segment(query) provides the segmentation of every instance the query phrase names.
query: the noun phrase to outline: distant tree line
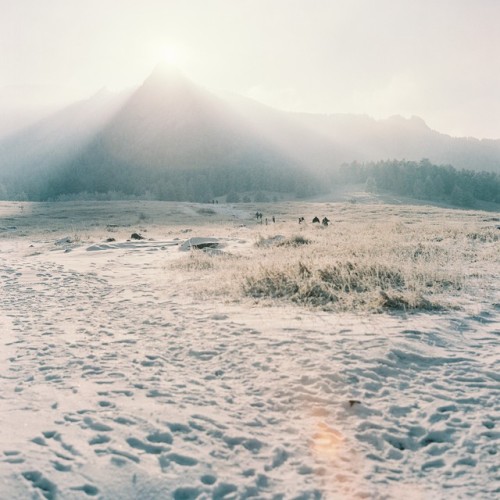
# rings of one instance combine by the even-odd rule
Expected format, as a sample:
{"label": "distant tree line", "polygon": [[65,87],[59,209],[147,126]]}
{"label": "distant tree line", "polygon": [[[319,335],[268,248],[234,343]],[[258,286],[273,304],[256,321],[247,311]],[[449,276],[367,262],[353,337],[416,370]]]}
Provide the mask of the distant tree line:
{"label": "distant tree line", "polygon": [[500,176],[492,172],[464,170],[458,170],[451,166],[439,166],[431,164],[429,160],[424,159],[419,162],[400,160],[374,162],[362,164],[357,162],[342,165],[336,174],[334,181],[338,183],[364,183],[367,190],[373,192],[384,191],[412,198],[446,202],[463,207],[474,207],[477,200],[500,203]]}
{"label": "distant tree line", "polygon": [[311,196],[324,190],[324,185],[318,177],[309,174],[300,168],[288,165],[266,164],[261,162],[245,165],[228,165],[187,168],[156,168],[124,164],[120,162],[113,164],[113,160],[101,161],[91,161],[81,158],[48,170],[32,172],[28,175],[12,175],[0,179],[0,195],[1,199],[40,201],[86,198],[100,199],[137,198],[156,200],[207,202],[215,198],[227,195],[242,202],[245,192],[264,192],[293,193],[300,198]]}
{"label": "distant tree line", "polygon": [[363,183],[369,192],[383,191],[403,196],[434,201],[451,203],[463,207],[474,207],[477,200],[500,203],[500,175],[493,172],[458,170],[451,166],[437,166],[424,159],[419,162],[400,160],[344,164],[340,168],[314,175],[299,166],[249,157],[234,164],[187,168],[164,167],[160,168],[129,164],[97,156],[76,158],[49,169],[27,169],[0,176],[0,199],[40,201],[80,199],[148,199],[153,200],[206,202],[225,196],[228,202],[251,201],[246,193],[253,192],[256,201],[269,201],[264,193],[292,193],[298,198],[305,198],[326,192],[331,184]]}

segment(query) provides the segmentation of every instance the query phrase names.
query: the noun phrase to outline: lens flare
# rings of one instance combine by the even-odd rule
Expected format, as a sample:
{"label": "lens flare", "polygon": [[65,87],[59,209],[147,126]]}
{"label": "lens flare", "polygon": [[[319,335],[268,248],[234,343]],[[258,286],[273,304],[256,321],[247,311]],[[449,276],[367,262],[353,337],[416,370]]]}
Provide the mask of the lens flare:
{"label": "lens flare", "polygon": [[317,457],[323,460],[327,460],[336,458],[342,448],[344,442],[344,438],[342,434],[323,422],[318,422],[312,440],[312,450]]}

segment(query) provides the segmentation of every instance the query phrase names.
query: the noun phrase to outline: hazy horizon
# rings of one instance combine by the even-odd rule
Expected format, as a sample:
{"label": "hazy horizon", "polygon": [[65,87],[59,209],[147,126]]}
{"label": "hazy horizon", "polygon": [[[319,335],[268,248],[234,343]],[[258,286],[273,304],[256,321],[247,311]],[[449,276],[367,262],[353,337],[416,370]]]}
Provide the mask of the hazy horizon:
{"label": "hazy horizon", "polygon": [[1,0],[2,15],[0,19],[0,111],[5,112],[54,106],[89,97],[103,87],[119,90],[141,84],[159,61],[166,60],[180,68],[187,77],[208,88],[236,93],[282,110],[317,113],[342,113],[365,114],[376,119],[384,119],[394,115],[422,117],[432,129],[455,136],[471,136],[481,138],[500,138],[500,69],[495,64],[500,35],[494,24],[500,17],[500,2],[481,0],[473,4],[464,0],[425,1],[420,2],[381,0],[375,5],[367,0],[343,1],[318,0],[313,5],[304,1],[264,0],[233,2],[218,0],[209,3],[196,0],[186,2],[147,0],[139,5],[131,0],[90,1],[82,4],[51,0],[41,3],[30,0],[20,0],[14,4]]}

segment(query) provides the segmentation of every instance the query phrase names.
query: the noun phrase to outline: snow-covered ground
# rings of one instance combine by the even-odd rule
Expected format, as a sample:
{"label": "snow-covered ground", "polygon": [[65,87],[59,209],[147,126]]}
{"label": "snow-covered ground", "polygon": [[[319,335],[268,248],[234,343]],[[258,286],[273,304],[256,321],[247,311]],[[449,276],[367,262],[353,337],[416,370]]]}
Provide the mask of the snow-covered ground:
{"label": "snow-covered ground", "polygon": [[[496,498],[500,493],[499,449],[500,435],[500,297],[479,297],[460,310],[406,314],[336,314],[289,306],[261,307],[204,300],[191,292],[196,283],[164,264],[181,256],[175,238],[134,241],[65,241],[64,234],[45,232],[32,220],[24,229],[6,224],[0,244],[0,344],[0,499],[79,499],[234,498]],[[242,236],[234,239],[234,251],[245,252],[246,244]],[[235,216],[238,222],[244,218],[239,211]]]}

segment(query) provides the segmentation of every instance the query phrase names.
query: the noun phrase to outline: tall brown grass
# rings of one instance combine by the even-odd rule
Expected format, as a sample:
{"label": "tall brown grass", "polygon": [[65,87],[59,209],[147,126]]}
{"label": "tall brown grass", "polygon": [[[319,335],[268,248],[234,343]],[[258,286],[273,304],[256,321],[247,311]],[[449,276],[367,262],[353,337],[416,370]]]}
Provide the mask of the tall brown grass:
{"label": "tall brown grass", "polygon": [[477,220],[467,221],[444,213],[434,210],[427,219],[422,216],[421,211],[409,207],[393,208],[388,218],[383,210],[357,206],[344,212],[341,219],[329,226],[279,224],[255,228],[254,243],[241,253],[242,258],[236,260],[229,255],[210,256],[198,251],[174,264],[178,270],[199,271],[198,286],[206,293],[223,296],[228,300],[250,300],[267,304],[284,302],[330,310],[365,310],[378,311],[386,309],[429,310],[455,306],[457,297],[481,283],[486,277],[490,263],[498,269],[499,260],[497,244],[499,237],[497,229],[479,224]]}

